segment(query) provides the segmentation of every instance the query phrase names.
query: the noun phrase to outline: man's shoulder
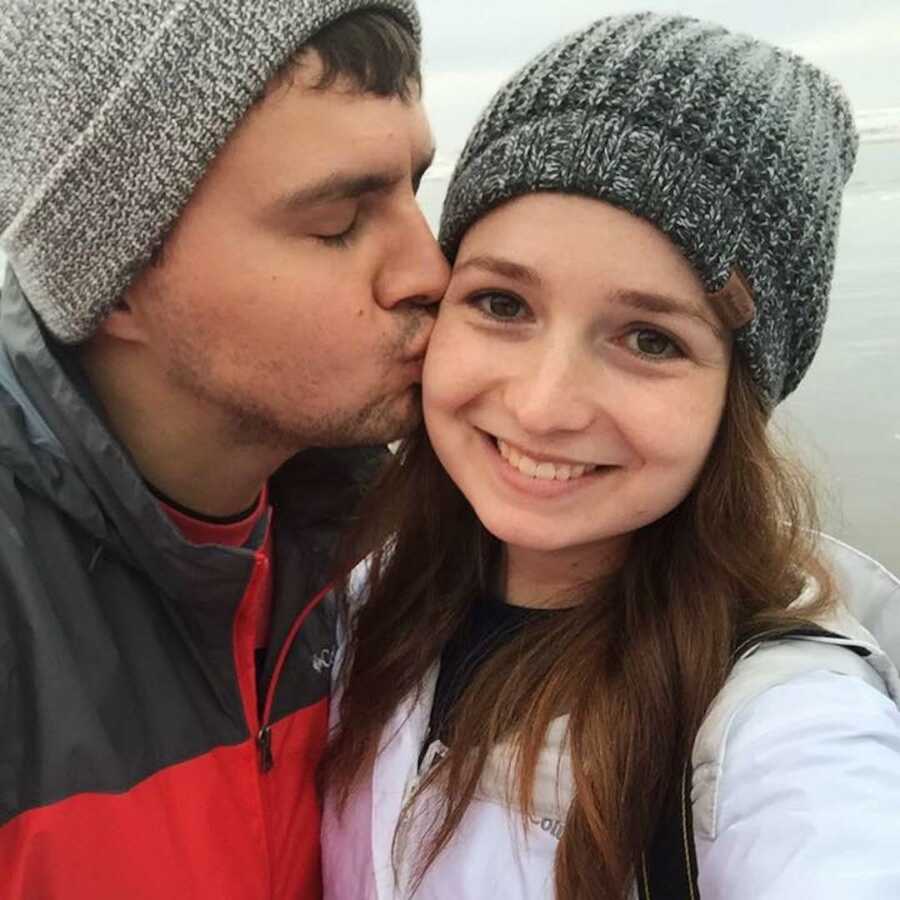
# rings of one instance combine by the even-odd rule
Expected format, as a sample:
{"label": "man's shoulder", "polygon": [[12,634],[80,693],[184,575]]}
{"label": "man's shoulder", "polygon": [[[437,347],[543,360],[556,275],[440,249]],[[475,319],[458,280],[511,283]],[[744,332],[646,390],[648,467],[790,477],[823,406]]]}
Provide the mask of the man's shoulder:
{"label": "man's shoulder", "polygon": [[0,458],[0,549],[22,532],[28,508],[34,501],[32,492],[12,470]]}
{"label": "man's shoulder", "polygon": [[31,595],[38,586],[50,580],[57,582],[63,565],[63,557],[70,562],[78,560],[81,567],[86,566],[97,542],[75,522],[69,514],[41,491],[35,489],[22,478],[20,472],[11,469],[0,460],[0,602],[9,610],[11,594]]}

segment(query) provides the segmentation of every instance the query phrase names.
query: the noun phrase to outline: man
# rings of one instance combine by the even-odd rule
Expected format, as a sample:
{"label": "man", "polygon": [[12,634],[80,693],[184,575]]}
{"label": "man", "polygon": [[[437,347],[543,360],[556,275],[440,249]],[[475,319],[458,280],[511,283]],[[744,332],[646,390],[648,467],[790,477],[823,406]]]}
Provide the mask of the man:
{"label": "man", "polygon": [[321,893],[314,771],[325,741],[332,630],[322,599],[334,534],[360,491],[360,451],[318,449],[382,444],[405,433],[417,421],[420,366],[431,324],[427,308],[444,292],[447,269],[415,200],[415,190],[435,151],[420,100],[419,27],[413,0],[159,0],[5,0],[0,13],[0,240],[8,259],[0,316],[0,899],[313,898]]}

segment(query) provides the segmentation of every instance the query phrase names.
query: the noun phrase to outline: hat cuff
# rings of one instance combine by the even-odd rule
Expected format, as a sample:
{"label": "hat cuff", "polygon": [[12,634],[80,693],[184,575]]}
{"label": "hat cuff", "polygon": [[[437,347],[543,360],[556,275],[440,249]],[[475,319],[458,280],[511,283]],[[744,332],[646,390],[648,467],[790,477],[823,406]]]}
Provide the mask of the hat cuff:
{"label": "hat cuff", "polygon": [[[598,122],[590,114],[573,113],[527,122],[506,133],[455,175],[446,202],[440,237],[445,253],[453,260],[465,232],[475,221],[496,207],[526,193],[548,191],[581,195],[611,203],[656,225],[680,249],[711,293],[723,288],[734,267],[745,224],[745,202],[702,155],[649,127],[632,127],[619,116],[609,116]],[[570,139],[573,133],[582,136],[578,143]]]}

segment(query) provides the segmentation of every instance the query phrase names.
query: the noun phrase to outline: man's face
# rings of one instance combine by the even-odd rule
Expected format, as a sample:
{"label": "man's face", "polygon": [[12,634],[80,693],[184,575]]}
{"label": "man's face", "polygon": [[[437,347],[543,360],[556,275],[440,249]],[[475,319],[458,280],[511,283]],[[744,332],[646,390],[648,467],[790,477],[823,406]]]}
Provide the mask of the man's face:
{"label": "man's face", "polygon": [[448,278],[447,267],[414,197],[418,184],[433,156],[433,138],[421,103],[358,93],[342,82],[327,90],[313,89],[320,63],[311,52],[294,79],[278,86],[248,114],[211,165],[169,237],[160,264],[148,267],[129,290],[128,307],[139,318],[149,354],[165,383],[225,429],[227,440],[293,451],[309,446],[337,446],[386,442],[406,433],[418,420],[421,362],[432,326],[427,306],[441,298]]}

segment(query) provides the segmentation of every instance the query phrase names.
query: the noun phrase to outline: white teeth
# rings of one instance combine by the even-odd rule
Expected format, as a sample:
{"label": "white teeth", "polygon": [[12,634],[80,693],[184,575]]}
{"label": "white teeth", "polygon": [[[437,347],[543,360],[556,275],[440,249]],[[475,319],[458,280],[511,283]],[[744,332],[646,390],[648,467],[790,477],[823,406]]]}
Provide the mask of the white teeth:
{"label": "white teeth", "polygon": [[579,478],[595,470],[597,466],[543,462],[532,459],[498,438],[497,443],[500,454],[509,464],[523,474],[529,477],[542,480],[548,480],[567,481]]}
{"label": "white teeth", "polygon": [[535,477],[545,480],[555,480],[556,468],[554,464],[550,463],[540,463],[537,467]]}

